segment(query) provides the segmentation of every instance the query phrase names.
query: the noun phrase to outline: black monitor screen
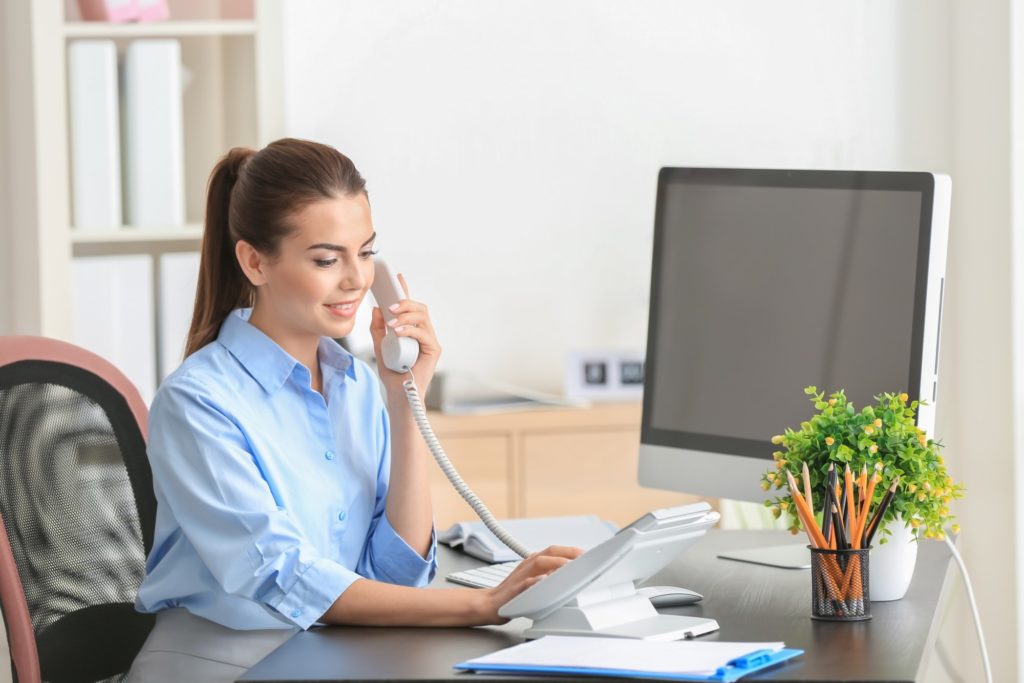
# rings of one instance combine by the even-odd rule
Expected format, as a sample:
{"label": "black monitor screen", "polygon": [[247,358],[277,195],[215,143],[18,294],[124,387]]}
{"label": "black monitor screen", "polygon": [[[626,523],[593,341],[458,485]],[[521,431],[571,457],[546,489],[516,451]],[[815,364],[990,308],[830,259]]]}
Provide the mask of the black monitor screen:
{"label": "black monitor screen", "polygon": [[844,172],[663,169],[659,182],[652,278],[644,416],[644,442],[740,455],[771,457],[770,436],[809,418],[814,411],[802,389],[812,384],[825,393],[842,388],[859,409],[881,391],[916,393],[920,378],[921,330],[931,212],[921,187],[921,174],[885,174],[885,183],[871,182],[864,174]]}

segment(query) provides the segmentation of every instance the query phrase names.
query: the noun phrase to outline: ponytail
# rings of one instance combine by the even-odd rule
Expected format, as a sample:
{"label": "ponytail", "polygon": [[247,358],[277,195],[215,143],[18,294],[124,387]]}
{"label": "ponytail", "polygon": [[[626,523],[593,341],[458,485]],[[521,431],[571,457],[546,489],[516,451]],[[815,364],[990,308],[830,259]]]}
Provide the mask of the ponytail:
{"label": "ponytail", "polygon": [[221,325],[232,310],[252,304],[257,293],[238,263],[234,246],[243,239],[260,253],[272,256],[278,255],[281,241],[294,230],[290,218],[314,201],[366,194],[365,182],[351,160],[330,146],[305,140],[286,138],[271,143],[259,151],[237,147],[230,150],[216,165],[209,179],[205,223],[201,251],[200,269],[193,316],[187,340],[185,355],[190,355],[217,338]]}
{"label": "ponytail", "polygon": [[216,339],[221,325],[228,314],[234,309],[248,304],[252,295],[252,287],[242,273],[235,254],[235,243],[230,228],[231,194],[246,162],[255,152],[250,149],[237,147],[230,150],[216,165],[209,180],[205,222],[201,251],[199,274],[193,317],[187,340],[185,353],[186,357]]}

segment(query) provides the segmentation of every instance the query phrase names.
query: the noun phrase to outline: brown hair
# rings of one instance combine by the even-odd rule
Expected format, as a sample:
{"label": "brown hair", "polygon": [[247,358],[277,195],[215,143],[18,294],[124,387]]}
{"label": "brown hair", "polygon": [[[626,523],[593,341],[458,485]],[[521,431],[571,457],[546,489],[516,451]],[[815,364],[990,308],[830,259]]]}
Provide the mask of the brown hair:
{"label": "brown hair", "polygon": [[285,138],[271,143],[259,151],[238,147],[231,149],[216,165],[209,180],[199,276],[193,316],[187,340],[185,355],[190,355],[217,338],[221,324],[232,310],[250,304],[255,290],[242,271],[236,257],[235,244],[243,239],[261,253],[273,257],[278,253],[281,240],[295,229],[289,222],[290,217],[313,201],[366,193],[365,182],[351,160],[330,146],[304,140]]}

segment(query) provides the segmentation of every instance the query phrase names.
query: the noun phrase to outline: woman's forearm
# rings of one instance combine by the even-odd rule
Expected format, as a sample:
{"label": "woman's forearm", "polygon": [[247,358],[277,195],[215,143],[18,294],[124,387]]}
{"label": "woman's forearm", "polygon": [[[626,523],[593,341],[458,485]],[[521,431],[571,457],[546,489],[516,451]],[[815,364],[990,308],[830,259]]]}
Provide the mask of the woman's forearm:
{"label": "woman's forearm", "polygon": [[429,551],[433,526],[433,512],[428,482],[428,471],[432,464],[432,458],[412,416],[412,412],[403,393],[389,397],[389,411],[391,431],[391,463],[389,487],[386,504],[387,517],[393,528],[410,546],[425,557]]}
{"label": "woman's forearm", "polygon": [[375,626],[471,626],[496,622],[491,596],[484,590],[450,589],[425,589],[402,586],[361,579],[352,584],[320,619],[326,624],[353,624]]}

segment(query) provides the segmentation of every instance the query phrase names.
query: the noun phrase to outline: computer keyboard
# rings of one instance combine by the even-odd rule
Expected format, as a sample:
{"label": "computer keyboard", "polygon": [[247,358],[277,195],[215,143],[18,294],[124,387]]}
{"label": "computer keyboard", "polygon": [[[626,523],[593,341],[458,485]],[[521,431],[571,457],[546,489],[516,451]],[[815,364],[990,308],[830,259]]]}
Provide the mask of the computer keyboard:
{"label": "computer keyboard", "polygon": [[498,585],[520,564],[521,560],[489,565],[469,570],[453,572],[446,575],[447,581],[475,588],[492,588]]}

